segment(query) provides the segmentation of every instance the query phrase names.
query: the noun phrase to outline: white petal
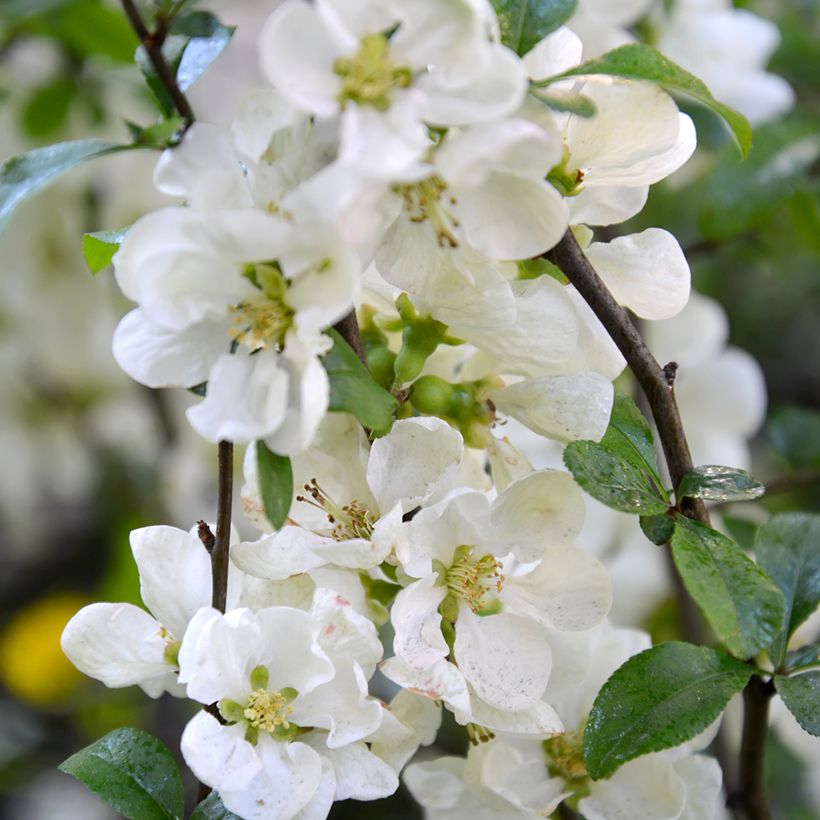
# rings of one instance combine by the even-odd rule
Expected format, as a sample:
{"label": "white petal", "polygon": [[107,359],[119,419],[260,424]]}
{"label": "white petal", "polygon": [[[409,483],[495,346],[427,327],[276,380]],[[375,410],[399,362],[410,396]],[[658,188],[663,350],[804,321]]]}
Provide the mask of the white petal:
{"label": "white petal", "polygon": [[688,263],[675,237],[663,229],[649,228],[641,233],[619,237],[608,243],[593,243],[586,249],[586,255],[618,302],[645,319],[667,319],[679,313],[688,302],[690,287],[690,272]]}
{"label": "white petal", "polygon": [[255,542],[241,542],[233,548],[231,557],[234,563],[242,570],[256,577],[277,580],[282,580],[307,571],[323,564],[325,560],[314,554],[311,549],[313,545],[329,539],[324,539],[300,527],[286,526],[275,534],[264,537]]}
{"label": "white petal", "polygon": [[296,105],[323,118],[332,116],[340,110],[337,99],[341,89],[341,79],[333,70],[334,62],[341,54],[340,45],[324,22],[320,13],[311,3],[298,0],[282,5],[269,17],[260,34],[259,47],[263,71],[271,83]]}
{"label": "white petal", "polygon": [[482,617],[474,614],[464,605],[460,605],[456,626],[455,655],[459,668],[468,682],[486,703],[506,711],[515,711],[529,707],[533,699],[539,698],[546,687],[551,667],[551,652],[541,627],[528,619],[517,615],[504,613]]}
{"label": "white petal", "polygon": [[146,612],[130,604],[95,603],[80,610],[69,622],[62,633],[61,646],[66,656],[81,672],[102,682],[108,687],[120,688],[162,678],[174,669],[164,658],[165,644],[159,623]]}
{"label": "white petal", "polygon": [[608,425],[614,394],[612,382],[598,373],[589,372],[570,375],[547,376],[522,381],[492,392],[491,397],[498,410],[511,416],[538,434],[565,443],[575,440],[600,440]]}
{"label": "white petal", "polygon": [[318,787],[310,800],[297,814],[293,816],[293,820],[326,820],[336,796],[336,777],[331,763],[325,755],[321,757],[322,770],[321,779]]}
{"label": "white petal", "polygon": [[531,79],[536,80],[545,79],[568,70],[581,62],[582,57],[583,45],[579,37],[566,26],[562,26],[544,38],[538,43],[522,58]]}
{"label": "white petal", "polygon": [[532,466],[524,455],[510,442],[508,436],[501,439],[493,439],[491,443],[487,445],[486,449],[491,468],[492,479],[498,491],[502,491],[514,481],[527,475],[533,471]]}
{"label": "white petal", "polygon": [[367,468],[367,480],[380,510],[385,514],[401,501],[403,512],[407,512],[426,500],[437,488],[440,483],[454,479],[463,455],[463,443],[461,435],[445,422],[436,418],[417,418],[397,421],[388,435],[374,440]]}
{"label": "white petal", "polygon": [[248,181],[236,153],[230,133],[227,129],[210,123],[194,122],[186,132],[181,144],[162,153],[155,169],[154,180],[156,187],[163,193],[185,199],[192,208],[240,208],[252,206]]}
{"label": "white petal", "polygon": [[289,392],[288,374],[281,367],[277,355],[268,350],[254,356],[241,354],[221,356],[212,367],[208,381],[207,395],[202,402],[189,408],[186,413],[188,420],[198,433],[213,443],[221,441],[248,442],[271,435],[284,422]]}
{"label": "white petal", "polygon": [[703,755],[695,755],[674,763],[674,768],[683,781],[686,788],[686,806],[679,820],[715,820],[722,808],[721,789],[723,777],[721,768],[716,759]]}
{"label": "white petal", "polygon": [[470,706],[470,721],[498,732],[506,732],[515,734],[554,735],[564,731],[564,725],[555,710],[547,703],[538,699],[531,699],[525,707],[515,711],[511,711],[495,707],[473,693]]}
{"label": "white petal", "polygon": [[491,258],[502,260],[527,259],[543,253],[556,245],[567,229],[569,217],[565,201],[552,186],[543,180],[525,178],[508,174],[492,173],[479,188],[466,190],[458,189],[458,215],[463,233],[474,248]]}
{"label": "white petal", "polygon": [[414,694],[428,698],[434,701],[442,701],[457,711],[470,715],[470,698],[466,682],[463,675],[455,665],[441,659],[433,665],[422,671],[415,670],[395,656],[384,661],[380,668],[385,677]]}
{"label": "white petal", "polygon": [[183,732],[180,742],[183,758],[199,780],[221,792],[224,788],[241,789],[246,787],[261,769],[262,765],[254,747],[244,739],[245,727],[242,723],[231,726],[223,725],[209,713],[201,709],[189,722]]}
{"label": "white petal", "polygon": [[243,786],[230,782],[219,791],[225,807],[246,820],[288,820],[299,816],[300,810],[307,809],[321,787],[330,781],[325,775],[321,757],[308,745],[298,742],[282,743],[262,734],[255,748],[262,767],[251,782]]}
{"label": "white petal", "polygon": [[205,321],[190,326],[180,331],[169,330],[151,321],[139,308],[127,314],[118,324],[113,337],[113,356],[122,370],[135,380],[151,388],[170,387],[193,387],[206,381],[211,367],[218,357],[226,352],[229,346],[229,321]]}
{"label": "white petal", "polygon": [[495,554],[501,555],[512,551],[521,562],[540,561],[546,548],[563,544],[574,539],[581,530],[584,517],[584,506],[581,492],[569,474],[555,470],[544,470],[532,473],[512,483],[494,501],[491,508],[492,530],[484,535],[484,543],[488,545],[495,542],[497,546]]}
{"label": "white petal", "polygon": [[396,772],[382,760],[371,752],[364,743],[353,743],[342,748],[321,750],[320,754],[328,759],[333,767],[336,779],[336,800],[354,799],[363,801],[381,799],[394,793],[399,785]]}
{"label": "white petal", "polygon": [[210,606],[212,581],[210,557],[202,543],[188,532],[169,526],[153,526],[135,530],[130,533],[130,544],[140,576],[140,591],[143,602],[159,621],[177,640],[181,640],[190,620],[200,608]]}
{"label": "white petal", "polygon": [[413,668],[419,670],[425,670],[450,653],[441,631],[441,616],[438,609],[446,594],[446,588],[435,585],[438,576],[431,575],[403,589],[397,596],[391,610],[391,619],[395,633],[393,646],[395,654]]}
{"label": "white petal", "polygon": [[670,763],[655,755],[649,755],[630,762],[619,769],[609,779],[593,782],[590,787],[590,795],[580,801],[579,808],[588,820],[678,820],[685,806],[686,790],[682,781]]}
{"label": "white petal", "polygon": [[[453,816],[460,817],[460,811],[472,797],[464,778],[466,763],[464,758],[448,757],[426,762],[414,763],[407,768],[403,775],[405,784],[415,799],[427,810],[442,810]],[[429,811],[427,816],[437,816]]]}
{"label": "white petal", "polygon": [[371,750],[385,761],[398,773],[413,756],[420,745],[430,746],[435,740],[442,721],[441,706],[427,698],[402,689],[390,703],[390,711],[406,732],[399,733],[394,737],[371,737]]}
{"label": "white petal", "polygon": [[620,223],[635,216],[642,211],[648,198],[649,185],[641,186],[592,186],[584,187],[577,196],[569,198],[568,203],[571,224],[583,223],[587,225],[606,226]]}
{"label": "white petal", "polygon": [[540,565],[529,574],[508,578],[505,583],[503,599],[509,606],[558,629],[576,631],[589,629],[601,621],[609,612],[612,602],[612,587],[608,571],[598,560],[578,548],[569,546],[561,548],[549,550]]}

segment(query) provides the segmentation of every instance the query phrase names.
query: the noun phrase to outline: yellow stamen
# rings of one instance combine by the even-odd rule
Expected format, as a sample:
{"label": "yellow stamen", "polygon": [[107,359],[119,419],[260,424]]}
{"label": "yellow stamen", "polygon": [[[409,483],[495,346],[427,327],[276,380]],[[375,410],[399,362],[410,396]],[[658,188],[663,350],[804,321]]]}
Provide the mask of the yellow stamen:
{"label": "yellow stamen", "polygon": [[444,197],[450,206],[458,205],[456,198],[450,195],[445,195],[448,186],[440,176],[434,176],[410,185],[397,186],[394,190],[403,197],[409,220],[415,223],[429,221],[435,232],[439,246],[454,248],[459,244],[454,232],[460,225],[459,220],[452,215],[442,203]]}
{"label": "yellow stamen", "polygon": [[490,603],[489,597],[492,589],[501,593],[504,577],[500,572],[502,565],[495,557],[487,554],[477,559],[471,554],[471,547],[462,546],[456,550],[453,563],[446,571],[444,577],[445,584],[452,594],[466,602],[474,612],[478,612]]}
{"label": "yellow stamen", "polygon": [[353,58],[339,58],[334,63],[334,71],[342,80],[342,88],[339,95],[339,101],[342,107],[349,101],[362,105],[368,105],[385,112],[390,106],[392,93],[395,88],[406,88],[412,83],[412,70],[393,61],[389,53],[389,42],[383,34],[371,34],[362,38],[359,50]]}
{"label": "yellow stamen", "polygon": [[297,501],[309,504],[323,511],[332,527],[330,537],[337,541],[355,538],[370,539],[373,529],[374,519],[370,512],[354,499],[348,505],[340,506],[331,499],[314,478],[303,486],[309,497],[300,495],[296,497]]}
{"label": "yellow stamen", "polygon": [[294,710],[287,698],[280,692],[272,692],[262,689],[256,689],[249,696],[243,714],[253,728],[267,732],[273,733],[279,728],[286,730],[291,727],[286,717]]}

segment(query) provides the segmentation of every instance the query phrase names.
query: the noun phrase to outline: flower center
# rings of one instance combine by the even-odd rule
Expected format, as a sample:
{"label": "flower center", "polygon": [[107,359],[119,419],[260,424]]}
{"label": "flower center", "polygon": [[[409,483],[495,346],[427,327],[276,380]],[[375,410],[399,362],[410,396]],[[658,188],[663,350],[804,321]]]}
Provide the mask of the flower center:
{"label": "flower center", "polygon": [[[450,213],[442,204],[442,198],[447,189],[446,183],[437,175],[409,185],[397,186],[393,190],[403,197],[410,222],[421,223],[429,220],[435,232],[439,246],[454,248],[459,244],[454,232],[460,225],[459,220]],[[457,205],[457,199],[451,195],[447,195],[447,202],[452,206]]]}
{"label": "flower center", "polygon": [[278,266],[270,264],[249,265],[244,274],[260,291],[258,295],[231,306],[228,311],[236,315],[230,332],[233,339],[254,351],[271,347],[281,349],[284,345],[286,334],[293,324],[294,311],[285,301],[287,284]]}
{"label": "flower center", "polygon": [[583,760],[582,737],[583,731],[568,732],[543,741],[543,748],[547,758],[547,764],[549,772],[552,776],[560,777],[566,781],[569,787],[576,791],[585,787],[588,780],[588,773]]}
{"label": "flower center", "polygon": [[294,710],[286,695],[279,691],[270,692],[265,689],[257,689],[250,694],[243,712],[244,717],[254,729],[261,730],[273,734],[279,729],[287,730],[291,727],[286,717]]}
{"label": "flower center", "polygon": [[333,67],[334,73],[342,79],[342,86],[338,99],[343,109],[349,100],[361,105],[369,105],[380,111],[385,111],[390,107],[392,91],[396,88],[406,88],[412,83],[412,70],[408,67],[399,65],[390,58],[388,39],[382,34],[371,34],[362,38],[359,50],[353,58],[340,58],[336,60]]}
{"label": "flower center", "polygon": [[573,169],[570,165],[570,156],[568,147],[565,145],[561,162],[550,170],[547,179],[563,196],[568,197],[578,196],[583,189],[584,172],[579,169]]}
{"label": "flower center", "polygon": [[467,603],[476,614],[490,604],[491,591],[501,592],[504,578],[500,571],[502,566],[496,558],[488,554],[476,559],[471,553],[471,546],[461,546],[456,551],[453,562],[444,574],[444,583],[451,594]]}
{"label": "flower center", "polygon": [[296,497],[297,501],[309,504],[323,511],[332,527],[330,537],[337,541],[341,541],[354,538],[369,539],[372,535],[374,520],[370,512],[355,500],[344,506],[339,505],[319,486],[315,478],[303,486],[309,497],[300,495]]}

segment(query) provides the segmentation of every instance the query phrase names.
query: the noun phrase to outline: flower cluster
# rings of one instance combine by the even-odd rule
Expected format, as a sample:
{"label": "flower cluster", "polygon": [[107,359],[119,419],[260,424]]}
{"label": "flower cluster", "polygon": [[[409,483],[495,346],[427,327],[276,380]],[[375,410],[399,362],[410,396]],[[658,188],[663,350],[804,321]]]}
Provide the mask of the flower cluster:
{"label": "flower cluster", "polygon": [[[153,698],[166,691],[204,705],[182,734],[182,753],[194,774],[242,818],[326,817],[334,800],[371,800],[390,795],[417,746],[434,741],[443,704],[475,743],[469,757],[411,765],[405,780],[431,817],[546,816],[565,800],[591,818],[713,817],[720,785],[716,764],[685,748],[639,760],[594,784],[584,768],[579,739],[596,693],[610,672],[649,641],[644,635],[614,631],[605,620],[613,601],[608,571],[576,543],[585,517],[581,492],[567,472],[533,468],[502,432],[509,419],[558,444],[604,436],[624,360],[583,299],[547,256],[565,235],[574,236],[617,301],[643,319],[665,320],[681,312],[689,297],[689,267],[674,236],[655,228],[607,241],[598,229],[623,222],[642,210],[650,186],[679,169],[695,149],[695,127],[668,93],[652,82],[597,76],[543,84],[595,53],[570,27],[560,27],[520,56],[500,42],[500,21],[487,0],[286,0],[264,21],[257,49],[268,85],[247,92],[230,127],[198,120],[156,164],[155,186],[185,203],[151,212],[131,226],[114,260],[117,283],[136,305],[114,332],[114,358],[128,374],[149,387],[187,387],[205,398],[187,410],[191,426],[208,441],[247,444],[242,508],[261,536],[232,540],[226,612],[211,608],[211,560],[199,536],[164,526],[137,530],[130,536],[147,611],[128,604],[93,604],[74,616],[63,636],[64,651],[81,670],[111,686],[139,685]],[[328,356],[346,341],[331,329],[351,314],[357,319],[371,386],[395,408],[385,430],[362,425],[356,399],[342,400]],[[273,521],[263,451],[289,463],[294,482],[281,520]],[[376,667],[398,692],[389,706],[369,690]],[[576,29],[600,27],[598,3],[583,2]],[[376,628],[390,622],[393,646],[387,658]]]}

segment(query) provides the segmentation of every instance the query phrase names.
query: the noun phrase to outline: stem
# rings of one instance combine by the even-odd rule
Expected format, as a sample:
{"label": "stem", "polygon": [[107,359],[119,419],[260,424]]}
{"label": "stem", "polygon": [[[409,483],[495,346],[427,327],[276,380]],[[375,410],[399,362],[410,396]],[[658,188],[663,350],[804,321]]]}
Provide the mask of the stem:
{"label": "stem", "polygon": [[730,805],[739,811],[741,817],[751,820],[771,820],[772,815],[768,803],[764,779],[764,765],[765,745],[768,727],[768,714],[770,700],[775,690],[772,680],[764,682],[759,676],[753,675],[743,691],[744,718],[740,754],[740,767],[738,788],[730,797]]}
{"label": "stem", "polygon": [[221,440],[218,445],[218,486],[216,532],[215,541],[211,553],[212,575],[212,606],[224,613],[226,609],[230,543],[233,481],[233,443]]}
{"label": "stem", "polygon": [[349,313],[335,324],[334,328],[350,346],[354,351],[366,369],[368,368],[364,349],[361,340],[355,309],[352,309]]}
{"label": "stem", "polygon": [[175,75],[162,54],[162,45],[165,38],[164,28],[160,27],[154,34],[148,30],[133,0],[121,0],[122,7],[134,31],[140,40],[153,67],[159,79],[168,92],[180,116],[184,119],[186,128],[195,121],[195,115],[186,97],[177,84]]}

